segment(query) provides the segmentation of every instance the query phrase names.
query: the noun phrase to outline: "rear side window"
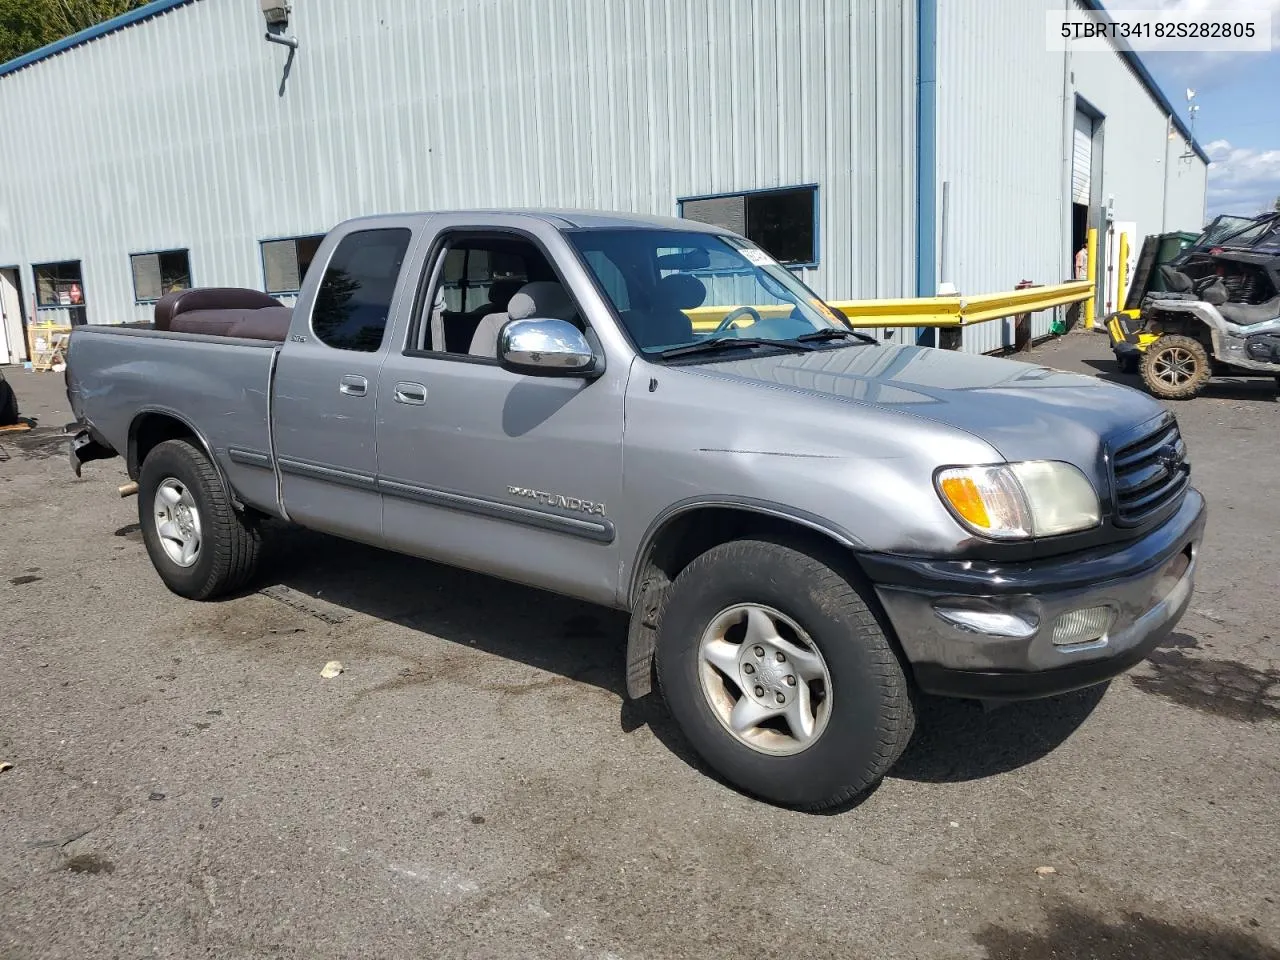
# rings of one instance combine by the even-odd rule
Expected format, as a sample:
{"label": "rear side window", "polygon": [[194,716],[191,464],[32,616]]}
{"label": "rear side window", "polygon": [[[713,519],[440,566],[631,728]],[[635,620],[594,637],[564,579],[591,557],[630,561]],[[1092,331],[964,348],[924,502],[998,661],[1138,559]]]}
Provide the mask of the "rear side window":
{"label": "rear side window", "polygon": [[385,333],[392,299],[411,235],[407,228],[357,231],[342,239],[330,260],[317,293],[312,315],[312,331],[324,344],[337,349],[370,352],[378,351]]}

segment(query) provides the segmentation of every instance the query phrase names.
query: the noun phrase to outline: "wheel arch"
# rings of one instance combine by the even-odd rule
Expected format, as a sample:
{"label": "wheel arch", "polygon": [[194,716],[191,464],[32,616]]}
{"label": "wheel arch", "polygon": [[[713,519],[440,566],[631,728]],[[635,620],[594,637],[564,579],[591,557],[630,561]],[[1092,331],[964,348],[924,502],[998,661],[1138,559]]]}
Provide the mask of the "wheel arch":
{"label": "wheel arch", "polygon": [[818,553],[850,577],[863,576],[853,552],[864,545],[848,531],[811,513],[765,501],[734,498],[696,498],[672,506],[652,520],[640,544],[627,586],[626,605],[631,613],[627,647],[627,693],[633,699],[644,697],[652,688],[652,669],[660,609],[664,592],[684,568],[699,555],[720,544],[747,537],[766,537]]}
{"label": "wheel arch", "polygon": [[141,467],[148,453],[157,445],[168,440],[185,439],[193,441],[208,457],[224,489],[237,509],[243,508],[211,446],[201,431],[182,415],[170,409],[159,407],[148,407],[139,411],[130,423],[128,435],[126,460],[128,476],[135,481],[139,478]]}

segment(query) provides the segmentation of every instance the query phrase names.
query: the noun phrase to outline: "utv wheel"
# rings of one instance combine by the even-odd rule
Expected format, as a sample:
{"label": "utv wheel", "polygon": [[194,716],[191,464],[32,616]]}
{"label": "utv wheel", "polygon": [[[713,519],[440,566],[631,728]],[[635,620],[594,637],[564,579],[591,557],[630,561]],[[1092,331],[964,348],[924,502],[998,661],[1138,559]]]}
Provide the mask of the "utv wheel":
{"label": "utv wheel", "polygon": [[866,601],[849,581],[819,559],[790,547],[767,541],[736,541],[710,549],[681,572],[664,597],[657,644],[657,676],[669,709],[696,752],[726,780],[750,794],[787,806],[818,809],[843,803],[872,787],[902,754],[913,730],[914,714],[903,668]]}
{"label": "utv wheel", "polygon": [[241,587],[254,573],[262,539],[256,524],[236,512],[213,464],[199,447],[187,440],[171,440],[158,444],[147,456],[140,471],[138,499],[140,526],[149,556],[159,575],[172,592],[191,599],[207,600]]}
{"label": "utv wheel", "polygon": [[1197,395],[1210,377],[1210,361],[1203,345],[1190,337],[1179,335],[1170,335],[1161,337],[1149,346],[1142,357],[1141,372],[1144,384],[1152,394],[1163,399],[1188,399]]}

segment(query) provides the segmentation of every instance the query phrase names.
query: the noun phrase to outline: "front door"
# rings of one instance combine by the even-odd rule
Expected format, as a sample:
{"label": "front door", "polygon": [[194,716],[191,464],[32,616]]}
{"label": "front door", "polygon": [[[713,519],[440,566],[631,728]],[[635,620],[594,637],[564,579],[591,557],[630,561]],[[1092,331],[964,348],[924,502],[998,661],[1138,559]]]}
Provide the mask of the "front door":
{"label": "front door", "polygon": [[[541,246],[525,235],[454,233],[436,255],[434,279],[408,343],[391,349],[379,376],[378,457],[386,543],[393,548],[602,603],[612,603],[619,573],[611,512],[621,496],[623,404],[627,370],[615,368],[596,380],[519,375],[501,369],[493,355],[493,337],[484,334],[507,318],[507,308],[523,296],[525,309],[584,325],[582,314]],[[451,276],[449,266],[465,259],[472,276]],[[476,276],[476,264],[485,264],[492,275]]]}
{"label": "front door", "polygon": [[9,363],[18,363],[26,356],[25,334],[23,329],[21,296],[17,268],[0,269],[0,362]]}
{"label": "front door", "polygon": [[[325,241],[327,263],[317,285],[308,324],[293,322],[286,345],[279,356],[272,397],[275,457],[280,471],[284,506],[291,519],[308,527],[367,542],[376,542],[381,536],[381,505],[376,480],[375,417],[378,371],[387,353],[389,318],[412,299],[412,283],[400,280],[412,240],[412,220],[390,221],[385,228],[356,230]],[[308,303],[308,288],[317,281],[309,273],[299,303]]]}

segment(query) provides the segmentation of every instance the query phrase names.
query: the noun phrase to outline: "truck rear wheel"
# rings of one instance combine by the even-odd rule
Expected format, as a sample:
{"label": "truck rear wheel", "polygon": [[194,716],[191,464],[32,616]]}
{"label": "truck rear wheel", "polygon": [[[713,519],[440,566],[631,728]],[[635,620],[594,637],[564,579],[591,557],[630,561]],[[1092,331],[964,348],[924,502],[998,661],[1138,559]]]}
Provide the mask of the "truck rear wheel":
{"label": "truck rear wheel", "polygon": [[1209,357],[1203,345],[1191,337],[1180,335],[1162,336],[1146,348],[1141,363],[1141,373],[1144,384],[1154,396],[1164,399],[1188,399],[1197,395],[1211,376]]}
{"label": "truck rear wheel", "polygon": [[213,464],[200,448],[188,440],[168,440],[157,445],[147,455],[140,472],[138,497],[139,517],[144,542],[155,569],[171,591],[189,599],[206,600],[238,589],[253,575],[261,547],[261,533],[255,523],[236,511]]}
{"label": "truck rear wheel", "polygon": [[908,685],[900,662],[866,601],[849,581],[816,557],[777,542],[742,540],[716,546],[689,564],[667,591],[659,623],[657,666],[659,683],[672,714],[697,753],[727,781],[749,793],[779,804],[817,810],[849,801],[875,784],[901,755],[913,731],[914,715]]}

